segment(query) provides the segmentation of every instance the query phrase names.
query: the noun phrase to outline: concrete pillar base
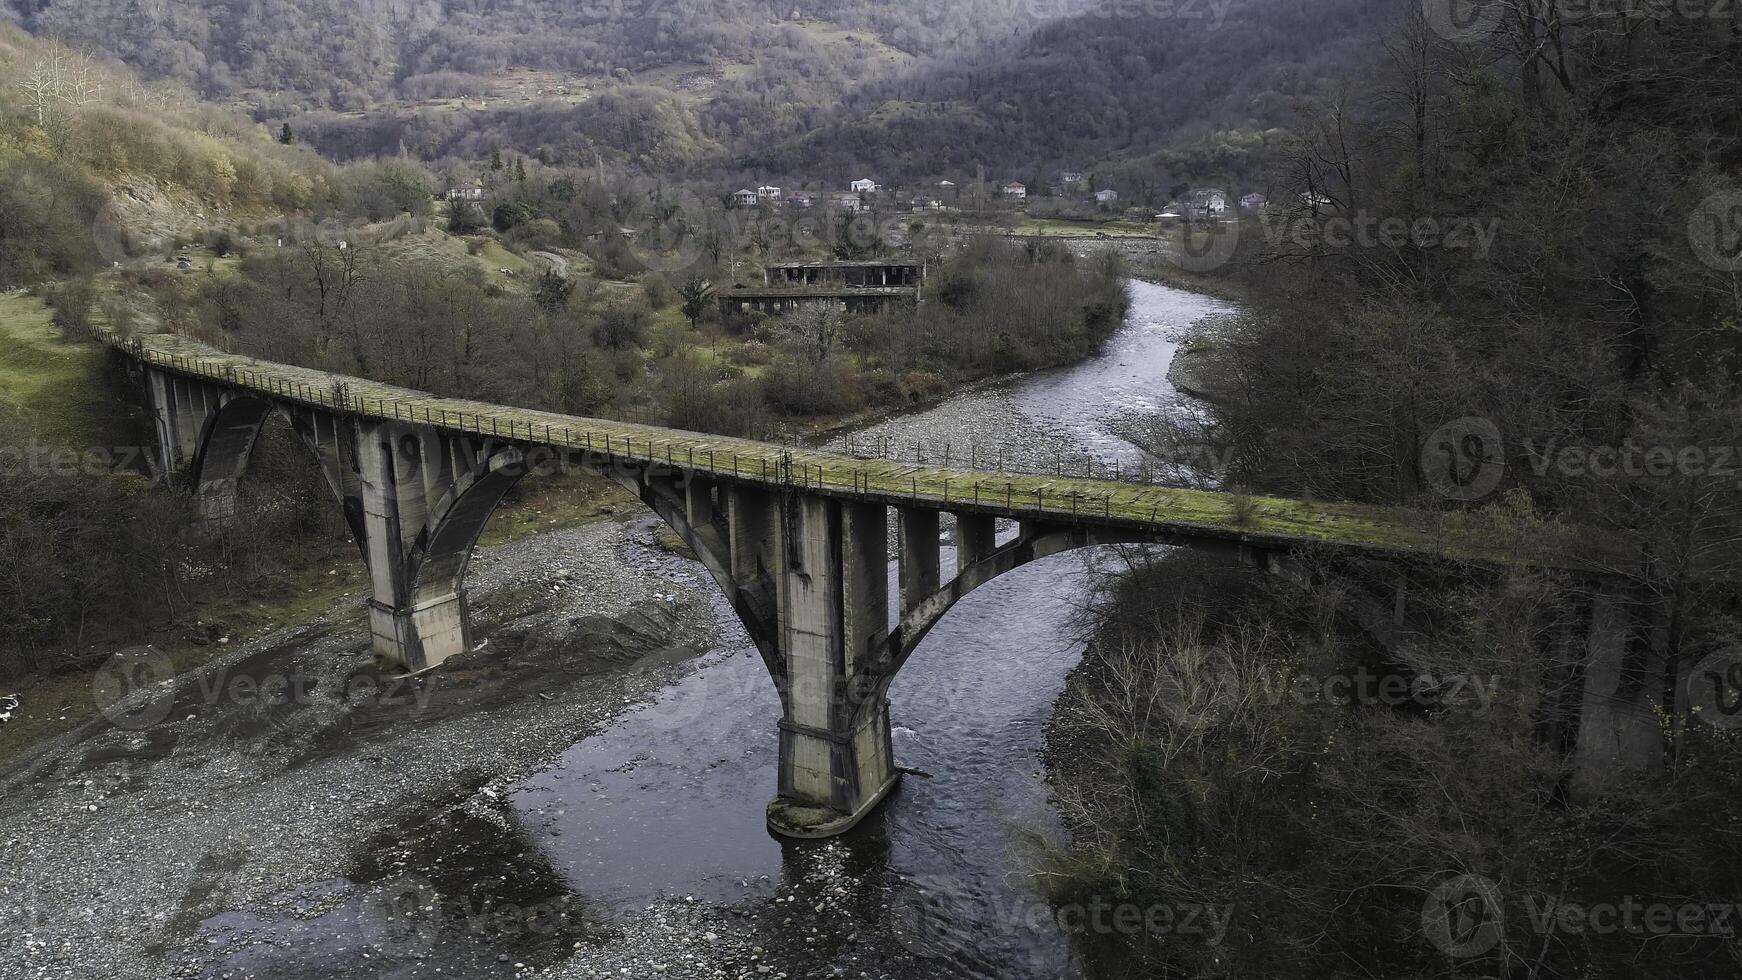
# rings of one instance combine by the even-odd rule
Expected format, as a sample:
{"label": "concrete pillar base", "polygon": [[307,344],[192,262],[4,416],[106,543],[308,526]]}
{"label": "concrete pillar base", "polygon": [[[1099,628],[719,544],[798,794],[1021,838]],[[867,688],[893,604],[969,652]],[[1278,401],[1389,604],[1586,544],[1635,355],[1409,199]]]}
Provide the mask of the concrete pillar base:
{"label": "concrete pillar base", "polygon": [[853,731],[823,731],[782,719],[780,727],[779,796],[768,807],[768,825],[776,834],[800,838],[819,838],[840,834],[855,825],[895,788],[900,774],[893,762],[887,701],[867,713]]}
{"label": "concrete pillar base", "polygon": [[410,673],[422,672],[470,649],[467,625],[468,611],[464,591],[419,602],[407,608],[396,608],[371,600],[368,606],[374,653],[380,658],[403,667]]}
{"label": "concrete pillar base", "polygon": [[798,839],[823,839],[844,833],[858,824],[899,786],[901,771],[893,771],[882,784],[867,796],[857,809],[846,815],[830,808],[777,798],[767,805],[767,827],[776,835]]}

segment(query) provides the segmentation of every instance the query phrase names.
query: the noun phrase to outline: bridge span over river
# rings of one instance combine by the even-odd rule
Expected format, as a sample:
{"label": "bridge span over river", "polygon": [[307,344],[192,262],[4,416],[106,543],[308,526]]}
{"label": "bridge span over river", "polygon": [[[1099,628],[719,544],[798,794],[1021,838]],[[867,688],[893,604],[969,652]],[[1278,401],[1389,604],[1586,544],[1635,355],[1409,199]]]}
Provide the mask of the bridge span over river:
{"label": "bridge span over river", "polygon": [[[1590,572],[1589,564],[1558,548],[1520,557],[1518,541],[1486,531],[1465,515],[1214,493],[1131,481],[1013,473],[965,466],[922,465],[455,399],[228,353],[176,335],[106,336],[147,390],[166,471],[186,466],[206,519],[236,520],[237,487],[263,423],[280,413],[317,458],[366,559],[373,588],[368,617],[377,655],[417,672],[471,651],[465,583],[467,561],[490,515],[517,480],[556,456],[627,486],[689,545],[725,593],[759,649],[782,700],[778,797],[769,806],[770,827],[792,836],[826,836],[848,829],[896,786],[886,691],[925,633],[965,594],[1013,568],[1067,550],[1108,543],[1155,543],[1218,550],[1277,572],[1299,551],[1413,561],[1450,559],[1481,568],[1524,562]],[[957,553],[952,569],[940,567],[940,517],[953,514]],[[888,567],[891,522],[899,544],[898,613],[891,618]],[[1015,522],[1015,534],[998,535],[998,520]]]}

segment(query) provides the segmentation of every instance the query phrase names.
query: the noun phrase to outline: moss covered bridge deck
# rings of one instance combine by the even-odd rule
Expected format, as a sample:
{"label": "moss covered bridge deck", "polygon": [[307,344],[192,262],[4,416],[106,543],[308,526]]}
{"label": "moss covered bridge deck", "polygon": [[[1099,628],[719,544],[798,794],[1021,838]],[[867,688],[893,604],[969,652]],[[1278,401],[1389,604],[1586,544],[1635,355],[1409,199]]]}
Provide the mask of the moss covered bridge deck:
{"label": "moss covered bridge deck", "polygon": [[907,506],[1115,529],[1164,542],[1215,541],[1272,550],[1307,546],[1401,557],[1434,557],[1487,564],[1517,564],[1591,572],[1605,572],[1608,564],[1585,549],[1568,529],[1537,526],[1527,535],[1481,515],[1244,495],[1159,486],[1148,482],[1041,475],[951,466],[919,465],[603,419],[576,417],[454,398],[233,354],[171,333],[104,338],[110,345],[160,369],[205,378],[275,399],[376,419],[405,421],[635,464],[654,463],[717,479]]}

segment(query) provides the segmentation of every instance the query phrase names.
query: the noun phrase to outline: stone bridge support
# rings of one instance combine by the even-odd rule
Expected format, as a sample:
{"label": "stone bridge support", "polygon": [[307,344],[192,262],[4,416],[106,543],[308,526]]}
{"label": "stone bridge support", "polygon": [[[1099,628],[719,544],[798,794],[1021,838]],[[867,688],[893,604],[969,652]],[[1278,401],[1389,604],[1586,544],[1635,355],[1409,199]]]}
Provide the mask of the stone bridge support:
{"label": "stone bridge support", "polygon": [[264,424],[275,413],[287,418],[293,431],[316,458],[368,565],[372,586],[369,613],[373,649],[381,658],[415,673],[471,648],[463,576],[476,539],[505,494],[529,469],[523,449],[490,438],[409,423],[344,416],[318,407],[274,402],[244,389],[149,367],[145,380],[159,442],[161,464],[171,472],[186,466],[202,518],[218,524],[236,520],[236,493]]}
{"label": "stone bridge support", "polygon": [[373,591],[368,610],[375,653],[416,673],[472,649],[464,581],[465,570],[480,533],[505,495],[529,470],[527,453],[517,447],[413,424],[378,421],[355,422],[356,455],[367,558]]}
{"label": "stone bridge support", "polygon": [[[667,430],[528,413],[369,384],[369,398],[334,397],[353,380],[226,355],[178,340],[149,351],[138,338],[115,346],[130,353],[148,394],[165,472],[185,472],[208,523],[237,520],[237,491],[263,426],[277,413],[314,454],[368,565],[372,588],[368,611],[373,648],[382,658],[419,672],[472,649],[464,575],[481,530],[507,493],[552,444],[587,447],[581,463],[633,491],[688,544],[721,587],[762,655],[780,697],[778,793],[768,809],[769,826],[780,834],[821,838],[851,828],[895,788],[899,774],[891,749],[888,686],[928,632],[970,591],[1024,564],[1069,550],[1105,544],[1148,543],[1210,549],[1304,583],[1297,559],[1322,543],[1312,535],[1173,520],[1163,492],[1147,511],[1106,494],[1102,512],[1061,507],[1050,481],[1030,481],[1018,499],[1007,482],[1004,505],[949,496],[951,470],[942,470],[942,497],[921,495],[921,481],[881,462],[821,464],[815,456]],[[1556,641],[1570,652],[1556,682],[1567,703],[1546,724],[1585,778],[1650,768],[1662,750],[1657,718],[1665,706],[1663,624],[1649,623],[1644,601],[1595,591],[1578,625]],[[1409,619],[1407,574],[1373,592],[1348,596],[1344,610],[1384,645],[1402,649],[1418,632]],[[899,546],[898,597],[891,615],[887,551],[892,514]],[[942,513],[952,513],[957,543],[951,568],[943,567],[939,537]],[[1336,545],[1335,555],[1373,552],[1372,543],[1359,538]],[[1018,521],[1014,534],[999,542],[999,519]]]}
{"label": "stone bridge support", "polygon": [[711,479],[654,465],[631,470],[615,464],[612,475],[639,495],[692,548],[728,597],[764,658],[780,698],[778,791],[768,808],[769,827],[782,835],[810,838],[831,836],[850,828],[896,787],[898,780],[891,749],[886,684],[866,684],[859,676],[879,664],[893,676],[885,650],[888,633],[887,511],[883,505]]}

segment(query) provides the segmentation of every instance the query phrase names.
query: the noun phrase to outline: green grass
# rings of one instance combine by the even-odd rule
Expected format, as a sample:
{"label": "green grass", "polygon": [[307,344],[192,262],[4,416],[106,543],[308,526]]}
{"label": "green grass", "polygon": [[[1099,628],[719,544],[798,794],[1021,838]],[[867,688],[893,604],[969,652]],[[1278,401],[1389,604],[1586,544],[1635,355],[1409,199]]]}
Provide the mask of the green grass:
{"label": "green grass", "polygon": [[494,239],[489,239],[477,257],[493,275],[500,275],[499,269],[507,268],[517,276],[524,275],[533,268],[531,263],[507,249]]}
{"label": "green grass", "polygon": [[63,342],[51,321],[51,312],[39,297],[17,293],[0,296],[0,404],[25,416],[41,438],[66,446],[88,447],[103,398],[96,382],[103,351],[97,344],[71,344]]}
{"label": "green grass", "polygon": [[624,488],[604,478],[567,475],[548,478],[532,478],[520,486],[528,488],[517,499],[505,503],[489,520],[478,540],[479,547],[490,547],[510,543],[541,533],[586,525],[623,513],[636,511],[640,505]]}

